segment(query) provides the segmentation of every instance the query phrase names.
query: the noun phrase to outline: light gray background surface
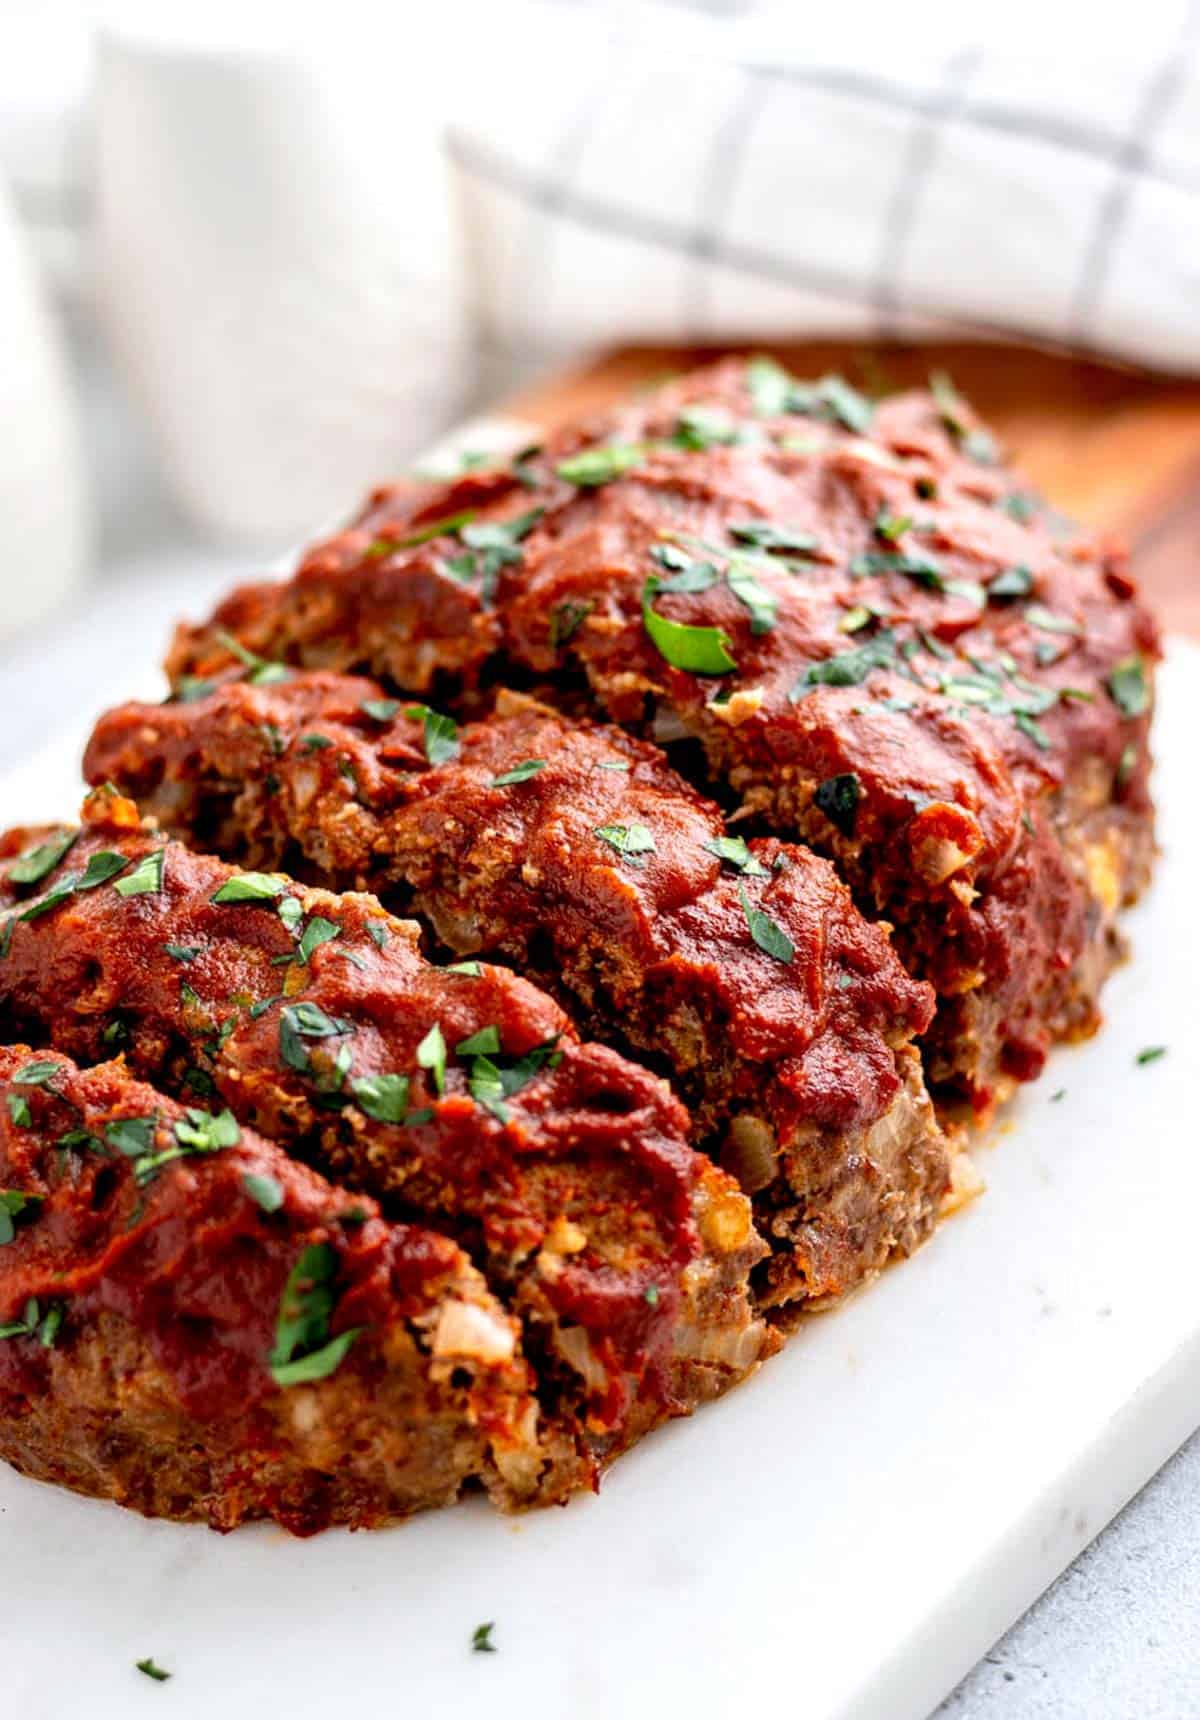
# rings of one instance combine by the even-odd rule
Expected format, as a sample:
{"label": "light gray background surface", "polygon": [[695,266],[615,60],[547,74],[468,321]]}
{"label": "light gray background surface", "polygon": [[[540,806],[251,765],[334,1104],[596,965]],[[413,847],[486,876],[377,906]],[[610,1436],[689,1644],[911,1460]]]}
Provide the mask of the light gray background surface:
{"label": "light gray background surface", "polygon": [[[1200,1434],[1179,1453],[989,1654],[937,1711],[941,1720],[1189,1720],[1200,1715]],[[258,575],[270,562],[270,552],[222,551],[195,543],[168,503],[137,433],[98,358],[84,350],[78,354],[86,383],[86,426],[100,528],[101,570],[71,614],[0,649],[0,771],[52,737],[70,709],[145,682],[147,666],[159,661],[173,620],[200,611],[233,580]],[[22,808],[3,806],[0,823],[20,822]],[[1131,1171],[1136,1171],[1136,1142],[1131,1142]]]}

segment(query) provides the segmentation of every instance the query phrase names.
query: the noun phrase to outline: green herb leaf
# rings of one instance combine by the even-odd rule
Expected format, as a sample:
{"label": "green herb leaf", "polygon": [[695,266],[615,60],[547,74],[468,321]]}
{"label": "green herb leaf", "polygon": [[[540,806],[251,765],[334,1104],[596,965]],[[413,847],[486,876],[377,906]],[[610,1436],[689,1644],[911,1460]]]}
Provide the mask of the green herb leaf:
{"label": "green herb leaf", "polygon": [[450,716],[439,713],[425,705],[408,706],[405,714],[413,719],[420,719],[423,724],[423,745],[427,760],[432,766],[437,766],[457,756],[459,751],[457,723]]}
{"label": "green herb leaf", "polygon": [[1029,604],[1024,611],[1024,618],[1031,627],[1057,634],[1078,635],[1083,631],[1081,625],[1070,617],[1060,615],[1039,604]]}
{"label": "green herb leaf", "polygon": [[834,826],[847,837],[853,837],[858,806],[863,796],[860,780],[855,773],[842,773],[821,781],[814,793],[814,802]]}
{"label": "green herb leaf", "polygon": [[795,953],[793,944],[777,923],[766,914],[752,905],[747,896],[744,886],[739,883],[738,887],[739,895],[750,934],[756,945],[775,960],[785,964],[791,963]]}
{"label": "green herb leaf", "polygon": [[559,463],[555,469],[558,477],[580,487],[597,487],[620,477],[637,467],[645,457],[645,446],[640,444],[613,444],[588,448]]}
{"label": "green herb leaf", "polygon": [[367,924],[367,931],[372,940],[380,950],[385,949],[388,939],[388,933],[386,923],[379,919],[370,919]]}
{"label": "green herb leaf", "polygon": [[809,665],[790,693],[791,702],[799,701],[814,686],[846,687],[861,684],[873,670],[895,667],[894,645],[890,634],[882,633],[853,650]]}
{"label": "green herb leaf", "polygon": [[268,1173],[247,1172],[242,1179],[242,1187],[251,1200],[265,1213],[273,1214],[283,1206],[285,1197],[282,1185],[277,1178]]}
{"label": "green herb leaf", "polygon": [[165,943],[163,947],[166,954],[173,959],[187,964],[197,958],[201,952],[200,946],[184,946],[173,943]]}
{"label": "green herb leaf", "polygon": [[1115,665],[1107,679],[1107,688],[1116,705],[1126,717],[1135,718],[1145,713],[1149,707],[1150,693],[1142,660],[1136,653]]}
{"label": "green herb leaf", "polygon": [[28,1100],[22,1095],[10,1092],[6,1097],[6,1105],[13,1125],[18,1128],[29,1128],[33,1122]]}
{"label": "green herb leaf", "polygon": [[0,1190],[0,1247],[11,1243],[15,1237],[14,1220],[23,1214],[27,1214],[41,1205],[44,1197],[38,1194],[14,1190]]}
{"label": "green herb leaf", "polygon": [[491,1634],[495,1627],[492,1620],[477,1626],[472,1634],[471,1645],[473,1652],[497,1653],[496,1645],[491,1641]]}
{"label": "green herb leaf", "polygon": [[281,663],[269,661],[256,655],[235,638],[223,630],[218,630],[215,636],[225,649],[238,659],[248,671],[246,678],[249,683],[257,685],[267,685],[283,683],[291,679],[291,671]]}
{"label": "green herb leaf", "polygon": [[359,707],[363,712],[377,722],[386,724],[392,721],[400,710],[400,700],[383,698],[362,701]]}
{"label": "green herb leaf", "polygon": [[678,623],[656,613],[651,604],[661,582],[653,574],[644,583],[642,595],[643,624],[651,640],[662,657],[675,668],[702,675],[721,675],[736,669],[737,664],[729,652],[730,641],[722,629]]}
{"label": "green herb leaf", "polygon": [[398,1124],[403,1122],[407,1108],[410,1083],[408,1076],[399,1074],[382,1074],[357,1078],[351,1082],[350,1089],[355,1102],[368,1117],[384,1123]]}
{"label": "green herb leaf", "polygon": [[744,838],[723,836],[700,844],[704,850],[748,876],[768,876],[767,871],[751,852]]}
{"label": "green herb leaf", "polygon": [[493,786],[505,786],[523,783],[545,768],[547,760],[538,758],[525,760],[508,770],[493,778]]}
{"label": "green herb leaf", "polygon": [[440,1025],[436,1022],[423,1038],[416,1050],[416,1058],[418,1066],[431,1071],[436,1091],[441,1096],[445,1091],[446,1044]]}
{"label": "green herb leaf", "polygon": [[148,1153],[153,1143],[158,1119],[153,1116],[116,1119],[105,1127],[105,1140],[124,1156],[136,1159]]}
{"label": "green herb leaf", "polygon": [[595,828],[594,834],[617,851],[622,858],[635,865],[644,865],[646,861],[640,857],[657,850],[653,834],[645,825],[637,823],[628,824],[614,823]]}
{"label": "green herb leaf", "polygon": [[330,1340],[329,1325],[335,1304],[334,1281],[337,1269],[337,1254],[328,1242],[306,1245],[290,1273],[281,1298],[274,1345],[269,1360],[271,1374],[281,1388],[326,1378],[336,1370],[362,1329],[357,1327]]}
{"label": "green herb leaf", "polygon": [[1167,1053],[1167,1048],[1164,1044],[1143,1048],[1137,1055],[1135,1060],[1138,1066],[1149,1064],[1163,1058]]}
{"label": "green herb leaf", "polygon": [[57,866],[78,840],[80,832],[75,829],[61,829],[43,841],[25,850],[8,869],[7,876],[11,884],[24,885],[38,882]]}
{"label": "green herb leaf", "polygon": [[410,532],[402,538],[379,536],[364,550],[364,556],[369,559],[381,559],[401,551],[416,547],[444,536],[453,535],[475,518],[476,509],[469,509],[432,521]]}
{"label": "green herb leaf", "polygon": [[551,611],[549,641],[552,649],[557,650],[570,641],[583,622],[596,606],[594,600],[582,601],[564,601],[555,605]]}
{"label": "green herb leaf", "polygon": [[873,523],[873,529],[876,535],[888,542],[897,543],[902,536],[913,527],[912,517],[890,515],[885,508],[880,508]]}
{"label": "green herb leaf", "polygon": [[98,851],[90,856],[84,871],[75,887],[78,892],[86,891],[98,887],[113,878],[130,864],[127,857],[115,851]]}
{"label": "green herb leaf", "polygon": [[[298,898],[288,895],[283,895],[278,900],[277,915],[291,937],[296,937],[303,920],[303,905]],[[274,960],[285,964],[289,958],[285,956]]]}
{"label": "green herb leaf", "polygon": [[765,590],[757,583],[752,569],[746,562],[736,559],[729,562],[726,575],[726,581],[730,590],[751,614],[751,634],[761,635],[771,630],[775,624],[777,608],[777,600],[773,594]]}
{"label": "green herb leaf", "polygon": [[461,1056],[492,1055],[499,1053],[501,1049],[499,1031],[495,1025],[488,1025],[457,1044],[455,1048],[456,1054]]}
{"label": "green herb leaf", "polygon": [[15,1083],[28,1086],[45,1086],[63,1070],[64,1065],[48,1060],[33,1060],[19,1068],[12,1078]]}
{"label": "green herb leaf", "polygon": [[671,439],[675,445],[686,450],[701,451],[716,446],[733,444],[743,439],[743,429],[723,407],[696,404],[684,407],[679,413],[676,428]]}
{"label": "green herb leaf", "polygon": [[298,945],[297,956],[300,963],[306,964],[314,951],[323,944],[339,937],[341,932],[339,925],[319,915],[315,915],[308,922]]}
{"label": "green herb leaf", "polygon": [[1034,587],[1034,576],[1028,567],[1021,565],[1014,565],[1003,570],[988,583],[987,594],[989,599],[1001,599],[1016,598],[1028,595]]}
{"label": "green herb leaf", "polygon": [[812,554],[820,548],[819,540],[811,533],[792,526],[777,524],[767,519],[749,519],[741,522],[731,522],[728,527],[731,536],[748,546],[766,551],[790,552],[796,554]]}
{"label": "green herb leaf", "polygon": [[135,1662],[136,1669],[152,1680],[159,1682],[167,1681],[173,1674],[159,1667],[151,1656]]}
{"label": "green herb leaf", "polygon": [[793,386],[793,379],[785,369],[773,360],[764,356],[759,356],[750,360],[746,366],[745,379],[753,410],[757,416],[771,418],[783,416],[788,411],[788,402]]}
{"label": "green herb leaf", "polygon": [[283,893],[286,887],[286,881],[276,876],[251,871],[237,874],[226,880],[210,898],[211,902],[218,905],[259,904],[272,901]]}
{"label": "green herb leaf", "polygon": [[468,960],[459,962],[448,964],[443,971],[450,973],[468,977],[477,978],[482,976],[483,970],[482,964],[476,960]]}
{"label": "green herb leaf", "polygon": [[281,1058],[287,1066],[300,1072],[309,1072],[310,1060],[304,1041],[336,1037],[354,1032],[354,1023],[330,1017],[317,1003],[306,1000],[286,1005],[281,1011],[279,1034]]}

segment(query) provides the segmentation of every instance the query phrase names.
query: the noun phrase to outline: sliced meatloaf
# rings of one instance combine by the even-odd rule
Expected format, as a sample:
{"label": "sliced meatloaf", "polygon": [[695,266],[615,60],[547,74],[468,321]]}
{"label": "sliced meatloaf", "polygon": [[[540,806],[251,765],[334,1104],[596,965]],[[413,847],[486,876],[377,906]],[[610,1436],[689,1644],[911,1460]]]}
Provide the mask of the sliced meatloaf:
{"label": "sliced meatloaf", "polygon": [[559,995],[591,1033],[622,1040],[658,1062],[695,1116],[700,1136],[750,1193],[774,1258],[755,1275],[761,1300],[771,1306],[838,1295],[928,1234],[951,1183],[952,1157],[925,1094],[912,1036],[929,1026],[934,994],[908,977],[880,929],[863,919],[827,861],[770,837],[744,841],[670,766],[659,749],[611,727],[571,721],[523,696],[503,693],[492,717],[463,727],[385,696],[377,683],[311,671],[266,686],[233,680],[188,703],[121,706],[98,724],[84,766],[91,782],[113,781],[178,836],[251,866],[287,866],[333,888],[367,888],[427,919],[455,955],[498,954]]}
{"label": "sliced meatloaf", "polygon": [[1147,739],[1158,637],[1118,551],[1065,527],[1001,461],[993,441],[948,384],[871,403],[836,377],[805,385],[761,359],[700,371],[593,424],[572,427],[508,464],[444,482],[411,482],[376,490],[349,528],[308,551],[292,579],[235,591],[203,626],[180,629],[168,665],[181,692],[239,660],[257,680],[277,673],[266,660],[373,673],[404,690],[467,707],[497,679],[546,685],[556,703],[596,708],[631,729],[700,742],[709,777],[767,829],[804,839],[833,858],[867,910],[894,923],[897,946],[911,971],[935,984],[940,1007],[925,1044],[930,1079],[984,1114],[1015,1080],[1035,1076],[1053,1039],[1088,1032],[1098,1021],[1097,992],[1119,946],[1114,915],[1146,882],[1153,848]]}
{"label": "sliced meatloaf", "polygon": [[183,1105],[131,1077],[119,1060],[84,1070],[62,1057],[19,1046],[0,1049],[0,1455],[23,1472],[159,1516],[200,1519],[221,1530],[265,1516],[302,1535],[335,1523],[365,1527],[454,1499],[468,1483],[484,1483],[502,1503],[524,1498],[542,1475],[575,1455],[546,1442],[516,1326],[454,1241],[419,1225],[384,1222],[374,1200],[333,1186],[224,1112]]}
{"label": "sliced meatloaf", "polygon": [[660,1079],[605,1047],[581,1043],[561,1009],[544,993],[506,970],[475,963],[437,969],[420,958],[415,925],[391,918],[372,897],[305,889],[276,874],[238,871],[142,828],[133,804],[102,790],[87,803],[83,830],[11,833],[0,847],[12,860],[0,889],[0,1032],[92,1063],[122,1052],[133,1072],[174,1096],[227,1106],[241,1126],[257,1129],[351,1187],[381,1197],[392,1211],[455,1236],[520,1323],[550,1438],[575,1447],[575,1485],[649,1427],[716,1394],[748,1372],[772,1342],[748,1302],[747,1273],[766,1252],[737,1183],[688,1145],[686,1114]]}

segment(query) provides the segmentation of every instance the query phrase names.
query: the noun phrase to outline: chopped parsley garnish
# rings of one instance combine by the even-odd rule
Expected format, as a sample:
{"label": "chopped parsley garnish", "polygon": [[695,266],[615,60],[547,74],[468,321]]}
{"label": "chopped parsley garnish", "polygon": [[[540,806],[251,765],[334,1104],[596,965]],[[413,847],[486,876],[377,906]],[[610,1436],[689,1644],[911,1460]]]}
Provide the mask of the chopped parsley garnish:
{"label": "chopped parsley garnish", "polygon": [[657,1307],[661,1299],[661,1294],[658,1286],[652,1283],[646,1286],[643,1292],[643,1299],[648,1306],[652,1308]]}
{"label": "chopped parsley garnish", "polygon": [[328,1326],[335,1306],[334,1282],[338,1261],[333,1247],[326,1242],[307,1245],[289,1274],[280,1304],[274,1345],[269,1358],[270,1371],[277,1385],[283,1388],[324,1379],[336,1371],[363,1328],[353,1328],[331,1339]]}
{"label": "chopped parsley garnish", "polygon": [[410,1083],[408,1075],[382,1074],[357,1078],[351,1081],[350,1088],[354,1101],[368,1117],[384,1123],[399,1124],[405,1120]]}
{"label": "chopped parsley garnish", "polygon": [[9,867],[7,876],[10,883],[21,885],[38,882],[57,866],[77,841],[80,833],[75,829],[62,829],[43,841],[24,851],[18,859]]}
{"label": "chopped parsley garnish", "polygon": [[90,856],[84,871],[75,887],[77,892],[90,890],[107,882],[125,869],[130,864],[127,857],[115,851],[99,851]]}
{"label": "chopped parsley garnish", "polygon": [[849,571],[853,577],[867,577],[895,572],[910,578],[926,588],[941,592],[948,588],[948,584],[939,565],[929,556],[910,555],[895,551],[865,552],[851,560]]}
{"label": "chopped parsley garnish", "polygon": [[713,562],[693,560],[673,543],[655,545],[650,554],[659,564],[672,571],[671,577],[660,581],[659,589],[665,592],[679,594],[692,594],[707,591],[720,582],[720,571]]}
{"label": "chopped parsley garnish", "polygon": [[304,1000],[284,1006],[281,1012],[279,1032],[280,1056],[287,1066],[301,1073],[307,1073],[311,1067],[309,1053],[304,1042],[308,1040],[320,1040],[354,1033],[354,1023],[330,1017],[317,1003]]}
{"label": "chopped parsley garnish", "polygon": [[478,554],[454,557],[448,568],[459,579],[481,577],[484,598],[489,598],[499,572],[503,567],[519,563],[521,556],[518,546],[542,516],[544,509],[536,508],[509,521],[487,522],[465,526],[459,534],[464,544]]}
{"label": "chopped parsley garnish", "polygon": [[721,675],[737,668],[736,662],[729,653],[730,640],[720,628],[685,625],[657,614],[652,606],[654,597],[661,585],[657,576],[651,575],[644,584],[642,594],[643,624],[652,642],[662,657],[674,668],[704,675]]}
{"label": "chopped parsley garnish", "polygon": [[861,684],[873,670],[894,667],[894,645],[890,633],[881,633],[853,650],[809,665],[790,693],[791,702],[796,702],[815,686],[847,687]]}
{"label": "chopped parsley garnish", "polygon": [[269,661],[258,656],[225,631],[217,630],[216,639],[228,652],[239,660],[248,671],[246,679],[250,684],[267,685],[282,683],[291,679],[291,671],[281,663]]}
{"label": "chopped parsley garnish", "polygon": [[242,1187],[251,1200],[265,1213],[272,1214],[279,1210],[284,1202],[284,1191],[278,1179],[269,1173],[247,1172],[242,1179]]}
{"label": "chopped parsley garnish", "polygon": [[301,964],[306,964],[314,951],[323,944],[339,937],[341,932],[340,926],[320,915],[315,915],[308,922],[300,939],[297,951],[297,957]]}
{"label": "chopped parsley garnish", "polygon": [[587,448],[559,463],[555,469],[558,477],[579,487],[597,487],[625,475],[641,463],[646,451],[643,444],[612,444]]}
{"label": "chopped parsley garnish", "polygon": [[700,844],[704,850],[748,876],[767,876],[767,871],[751,852],[744,838],[723,836]]}
{"label": "chopped parsley garnish", "polygon": [[32,1123],[32,1117],[27,1098],[22,1095],[10,1092],[6,1097],[6,1105],[13,1125],[18,1128],[29,1128]]}
{"label": "chopped parsley garnish", "polygon": [[135,1662],[136,1669],[153,1681],[162,1682],[169,1680],[173,1674],[158,1666],[151,1656]]}
{"label": "chopped parsley garnish", "polygon": [[370,559],[380,559],[401,551],[416,547],[443,536],[453,535],[474,519],[476,510],[470,509],[429,522],[400,538],[378,537],[366,548],[364,555]]}
{"label": "chopped parsley garnish", "polygon": [[1157,1061],[1166,1055],[1168,1048],[1164,1045],[1157,1045],[1144,1048],[1137,1055],[1135,1060],[1137,1065],[1146,1065]]}
{"label": "chopped parsley garnish", "polygon": [[681,409],[671,441],[678,447],[689,450],[702,451],[714,446],[735,444],[743,439],[744,430],[724,408],[694,404]]}
{"label": "chopped parsley garnish", "polygon": [[372,940],[380,950],[385,949],[388,939],[387,925],[380,919],[372,919],[367,922],[367,931]]}
{"label": "chopped parsley garnish", "polygon": [[426,705],[415,705],[407,708],[405,714],[414,720],[421,719],[423,726],[423,743],[426,759],[432,766],[437,766],[457,756],[459,749],[457,724],[452,717],[438,712]]}
{"label": "chopped parsley garnish", "polygon": [[488,1025],[457,1044],[455,1048],[456,1055],[464,1056],[485,1055],[490,1056],[499,1053],[501,1047],[498,1028],[494,1025]]}
{"label": "chopped parsley garnish", "polygon": [[929,376],[929,388],[944,427],[957,439],[966,434],[969,427],[965,415],[964,404],[948,374],[939,370]]}
{"label": "chopped parsley garnish", "polygon": [[482,964],[476,960],[468,960],[448,964],[443,971],[467,977],[477,978],[481,976],[483,971]]}
{"label": "chopped parsley garnish", "polygon": [[794,946],[786,934],[770,916],[753,906],[747,896],[744,886],[739,883],[738,891],[749,932],[755,944],[773,959],[785,964],[791,963],[794,957]]}
{"label": "chopped parsley garnish", "polygon": [[873,530],[877,536],[890,543],[897,543],[902,536],[913,527],[912,517],[891,515],[882,507],[878,512],[873,523]]}
{"label": "chopped parsley garnish", "polygon": [[545,768],[547,760],[539,758],[523,760],[515,766],[493,778],[493,786],[507,786],[523,783]]}
{"label": "chopped parsley garnish", "polygon": [[646,863],[642,856],[657,851],[653,834],[647,826],[636,822],[631,824],[614,823],[595,828],[593,833],[612,848],[624,859],[637,867]]}
{"label": "chopped parsley garnish", "polygon": [[841,616],[838,623],[838,632],[852,634],[861,630],[877,618],[876,613],[869,605],[854,605]]}
{"label": "chopped parsley garnish", "polygon": [[51,1304],[43,1318],[38,1300],[30,1297],[26,1302],[20,1319],[0,1325],[0,1339],[7,1339],[38,1335],[44,1348],[52,1348],[63,1321],[63,1310],[61,1304]]}
{"label": "chopped parsley garnish", "polygon": [[236,874],[225,881],[209,900],[216,905],[260,904],[272,901],[283,893],[287,882],[277,876],[251,871]]}
{"label": "chopped parsley garnish", "polygon": [[743,559],[730,560],[726,574],[726,583],[733,594],[750,613],[752,634],[760,635],[771,630],[776,622],[777,599],[757,583],[752,569]]}
{"label": "chopped parsley garnish", "polygon": [[445,1089],[446,1045],[440,1024],[435,1023],[430,1029],[417,1047],[416,1056],[418,1066],[431,1072],[437,1094],[442,1095]]}
{"label": "chopped parsley garnish", "polygon": [[309,733],[300,737],[299,743],[303,751],[309,753],[331,748],[334,744],[329,738],[318,733]]}
{"label": "chopped parsley garnish", "polygon": [[1028,567],[1021,565],[1014,565],[1003,570],[990,581],[987,586],[988,599],[1003,599],[1023,597],[1029,594],[1033,589],[1034,579],[1032,572]]}
{"label": "chopped parsley garnish", "polygon": [[1039,604],[1029,604],[1024,611],[1024,618],[1030,626],[1048,632],[1060,634],[1077,635],[1083,632],[1080,624],[1071,618],[1060,615]]}
{"label": "chopped parsley garnish", "polygon": [[855,773],[842,773],[821,781],[814,793],[814,803],[844,836],[853,837],[858,806],[863,797],[861,783]]}
{"label": "chopped parsley garnish", "polygon": [[869,428],[874,411],[873,404],[838,375],[828,375],[813,383],[804,383],[793,379],[784,368],[767,357],[752,359],[746,369],[746,380],[753,409],[760,417],[778,417],[787,414],[798,414],[838,423],[855,434],[862,434]]}
{"label": "chopped parsley garnish", "polygon": [[[213,1153],[237,1145],[241,1138],[240,1127],[230,1110],[214,1113],[198,1108],[189,1107],[173,1126],[175,1145],[156,1154],[146,1153],[136,1159],[133,1167],[135,1180],[139,1187],[145,1187],[165,1165],[186,1157]],[[128,1153],[129,1148],[123,1147],[122,1151]]]}
{"label": "chopped parsley garnish", "polygon": [[136,1159],[149,1152],[153,1142],[157,1124],[156,1116],[117,1119],[106,1126],[105,1139],[124,1156]]}
{"label": "chopped parsley garnish", "polygon": [[816,552],[819,548],[819,541],[812,533],[764,519],[750,519],[740,522],[731,522],[728,527],[730,534],[739,542],[756,549],[806,555]]}
{"label": "chopped parsley garnish", "polygon": [[28,1086],[45,1086],[62,1071],[63,1065],[49,1060],[33,1060],[19,1068],[12,1078],[15,1083]]}
{"label": "chopped parsley garnish", "polygon": [[555,605],[551,612],[549,638],[551,648],[556,650],[570,641],[582,623],[595,607],[593,600],[581,602],[568,600]]}
{"label": "chopped parsley garnish", "polygon": [[362,701],[359,708],[373,720],[382,723],[388,723],[392,721],[400,709],[400,700],[383,698]]}
{"label": "chopped parsley garnish", "polygon": [[481,1653],[494,1653],[498,1651],[491,1639],[491,1634],[495,1627],[494,1621],[488,1621],[477,1626],[472,1634],[471,1645],[473,1651]]}
{"label": "chopped parsley garnish", "polygon": [[1150,702],[1150,692],[1141,658],[1135,653],[1116,664],[1108,676],[1106,684],[1111,696],[1125,717],[1132,718],[1145,714]]}
{"label": "chopped parsley garnish", "polygon": [[38,1194],[14,1190],[0,1190],[0,1246],[7,1245],[13,1241],[15,1236],[14,1220],[23,1214],[29,1214],[41,1204],[44,1197]]}

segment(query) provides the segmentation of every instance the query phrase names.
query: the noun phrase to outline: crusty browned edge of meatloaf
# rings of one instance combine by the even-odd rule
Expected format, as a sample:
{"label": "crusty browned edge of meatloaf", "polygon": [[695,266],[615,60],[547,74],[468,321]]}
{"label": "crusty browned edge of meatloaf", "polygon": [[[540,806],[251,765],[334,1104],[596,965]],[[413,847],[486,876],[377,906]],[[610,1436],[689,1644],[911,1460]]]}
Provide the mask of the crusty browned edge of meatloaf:
{"label": "crusty browned edge of meatloaf", "polygon": [[[0,1454],[23,1472],[159,1516],[202,1520],[222,1531],[264,1516],[301,1535],[335,1524],[365,1527],[454,1500],[466,1486],[483,1485],[505,1505],[579,1484],[574,1442],[540,1418],[517,1327],[461,1251],[448,1237],[413,1226],[384,1224],[375,1201],[337,1188],[228,1117],[182,1105],[130,1075],[120,1061],[82,1069],[66,1059],[15,1046],[0,1048],[0,1179],[9,1216],[0,1281]],[[272,1365],[284,1323],[305,1309],[311,1324]]]}
{"label": "crusty browned edge of meatloaf", "polygon": [[[604,1047],[582,1044],[549,997],[502,969],[480,965],[452,975],[420,960],[414,927],[388,917],[372,897],[297,890],[282,878],[264,901],[259,880],[246,900],[224,898],[244,875],[140,828],[133,805],[106,792],[91,797],[87,828],[32,886],[0,886],[9,914],[0,930],[0,1021],[4,1029],[92,1063],[109,1054],[113,1025],[131,1067],[173,1093],[214,1089],[239,1119],[399,1212],[458,1237],[476,1258],[496,1295],[520,1318],[544,1413],[578,1447],[578,1480],[591,1476],[648,1429],[735,1384],[777,1345],[749,1305],[747,1275],[765,1250],[737,1184],[687,1145],[685,1114],[660,1080]],[[370,1082],[403,1081],[404,1122],[382,1116]],[[498,1038],[502,1055],[484,1068],[464,1048],[479,1035]],[[36,849],[42,833],[15,832],[0,840],[0,854]],[[103,854],[120,872],[88,887],[88,867]],[[322,922],[338,934],[305,952],[303,931]],[[445,1040],[445,1058],[420,1056],[434,1021]],[[520,1077],[501,1101],[491,1084],[496,1065]],[[159,879],[134,874],[161,854]]]}
{"label": "crusty browned edge of meatloaf", "polygon": [[[293,580],[235,591],[204,626],[180,629],[168,666],[176,678],[222,670],[240,649],[311,666],[371,670],[399,686],[469,705],[494,677],[526,676],[576,709],[581,698],[633,729],[666,723],[703,743],[712,776],[741,795],[747,813],[834,856],[866,910],[889,919],[911,968],[937,984],[941,1007],[927,1044],[927,1071],[948,1097],[965,1096],[982,1119],[1016,1080],[1035,1076],[1054,1037],[1087,1031],[1098,1018],[1097,990],[1115,947],[1107,898],[1130,899],[1143,885],[1153,847],[1147,740],[1157,634],[1116,549],[1065,529],[1004,464],[968,406],[946,388],[869,403],[834,381],[806,388],[769,366],[731,363],[702,371],[592,423],[568,427],[519,464],[376,490],[350,528],[309,550]],[[667,662],[646,616],[722,635],[735,670],[691,673]],[[1076,804],[1100,773],[1104,800],[1083,853]],[[691,577],[706,558],[716,578]]]}
{"label": "crusty browned edge of meatloaf", "polygon": [[[495,714],[442,743],[455,754],[431,769],[426,760],[422,722],[363,680],[307,673],[268,687],[231,682],[187,704],[121,707],[99,722],[84,764],[90,781],[114,781],[175,835],[253,867],[286,864],[325,885],[370,888],[395,907],[425,916],[454,955],[499,955],[560,997],[583,1028],[655,1057],[691,1110],[702,1142],[738,1177],[774,1250],[754,1275],[762,1305],[835,1298],[929,1234],[952,1179],[952,1149],[934,1119],[909,1042],[931,1017],[932,994],[906,977],[880,929],[863,921],[826,861],[770,840],[731,844],[722,817],[669,767],[659,750],[618,730],[574,721],[523,697],[502,693]],[[755,944],[746,917],[751,897],[789,940],[784,962]],[[654,847],[627,855],[612,847],[629,830]]]}

